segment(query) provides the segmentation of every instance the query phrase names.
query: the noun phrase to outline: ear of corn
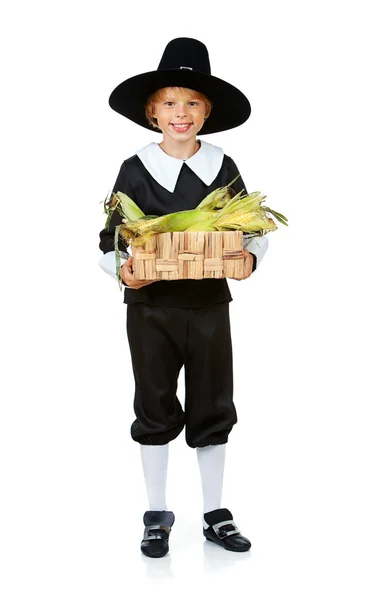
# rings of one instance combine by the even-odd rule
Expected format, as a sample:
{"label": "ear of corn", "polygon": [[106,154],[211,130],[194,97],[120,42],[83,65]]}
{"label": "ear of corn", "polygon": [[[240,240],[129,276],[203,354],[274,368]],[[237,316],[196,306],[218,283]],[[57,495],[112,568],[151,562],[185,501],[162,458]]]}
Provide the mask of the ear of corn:
{"label": "ear of corn", "polygon": [[236,210],[240,212],[242,211],[252,212],[259,207],[264,197],[263,197],[258,193],[243,196],[241,198],[242,192],[240,192],[229,201],[225,205],[221,210],[222,215],[231,214]]}
{"label": "ear of corn", "polygon": [[218,227],[210,225],[209,221],[207,221],[203,223],[205,224],[200,223],[190,226],[185,230],[186,232],[197,231],[219,231]]}
{"label": "ear of corn", "polygon": [[115,208],[117,208],[121,215],[125,218],[129,220],[134,221],[144,216],[144,214],[141,210],[131,198],[125,194],[119,191],[113,196],[112,202]]}
{"label": "ear of corn", "polygon": [[235,181],[240,177],[239,173],[230,183],[223,187],[217,188],[204,198],[201,202],[196,208],[198,210],[208,210],[217,208],[222,208],[227,201],[231,198],[230,192],[230,188]]}
{"label": "ear of corn", "polygon": [[122,192],[118,191],[117,193],[112,194],[110,199],[106,198],[104,202],[104,212],[108,213],[108,218],[106,224],[107,228],[114,210],[117,210],[121,215],[124,218],[131,221],[134,221],[145,216],[141,210],[131,198]]}
{"label": "ear of corn", "polygon": [[202,211],[195,209],[194,210],[182,211],[165,215],[161,224],[160,225],[160,232],[167,231],[185,231],[189,226],[193,227],[199,224],[200,226],[207,222],[211,223],[214,218],[214,213],[211,211]]}
{"label": "ear of corn", "polygon": [[223,199],[226,193],[224,188],[217,188],[208,195],[203,200],[196,208],[203,211],[205,210],[209,210],[216,204],[221,200]]}

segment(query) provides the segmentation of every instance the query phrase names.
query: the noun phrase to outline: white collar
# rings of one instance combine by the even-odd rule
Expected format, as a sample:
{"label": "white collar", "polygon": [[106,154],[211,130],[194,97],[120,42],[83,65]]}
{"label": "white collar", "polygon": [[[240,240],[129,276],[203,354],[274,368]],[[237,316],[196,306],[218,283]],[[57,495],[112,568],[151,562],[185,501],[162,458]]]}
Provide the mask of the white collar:
{"label": "white collar", "polygon": [[144,147],[136,153],[145,167],[156,181],[170,192],[174,191],[183,163],[185,163],[206,185],[210,185],[215,179],[220,170],[223,161],[224,153],[222,148],[206,142],[199,140],[201,144],[200,148],[193,156],[186,160],[179,159],[166,154],[161,148],[158,143],[153,142]]}

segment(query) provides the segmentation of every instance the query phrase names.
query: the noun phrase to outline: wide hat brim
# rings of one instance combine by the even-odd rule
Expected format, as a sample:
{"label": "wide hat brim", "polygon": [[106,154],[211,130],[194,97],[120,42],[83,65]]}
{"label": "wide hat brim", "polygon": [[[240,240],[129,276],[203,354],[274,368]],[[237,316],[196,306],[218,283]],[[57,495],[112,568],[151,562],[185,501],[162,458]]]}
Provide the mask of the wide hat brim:
{"label": "wide hat brim", "polygon": [[231,129],[241,125],[250,117],[251,107],[247,98],[240,90],[223,80],[209,74],[184,68],[178,69],[158,70],[137,75],[126,80],[120,84],[114,89],[109,98],[109,104],[112,109],[141,126],[152,131],[160,132],[148,122],[145,113],[145,107],[148,97],[156,91],[162,88],[174,86],[189,88],[203,93],[212,101],[213,106],[210,114],[199,132],[200,135],[214,133]]}

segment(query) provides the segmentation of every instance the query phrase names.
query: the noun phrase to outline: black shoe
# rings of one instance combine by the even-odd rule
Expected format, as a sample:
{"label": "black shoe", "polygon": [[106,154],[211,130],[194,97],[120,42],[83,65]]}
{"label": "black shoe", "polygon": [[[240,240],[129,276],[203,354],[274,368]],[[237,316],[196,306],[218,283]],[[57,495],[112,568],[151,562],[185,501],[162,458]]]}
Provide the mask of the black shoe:
{"label": "black shoe", "polygon": [[230,511],[224,507],[220,509],[217,509],[204,514],[204,519],[209,526],[207,529],[203,529],[203,533],[207,540],[211,541],[223,547],[227,550],[238,552],[244,552],[250,549],[252,543],[245,537],[243,537],[233,521],[233,517]]}
{"label": "black shoe", "polygon": [[141,545],[141,552],[148,557],[157,558],[165,556],[169,550],[169,537],[171,529],[175,519],[173,511],[146,511],[143,517],[143,521],[145,526],[144,535]]}

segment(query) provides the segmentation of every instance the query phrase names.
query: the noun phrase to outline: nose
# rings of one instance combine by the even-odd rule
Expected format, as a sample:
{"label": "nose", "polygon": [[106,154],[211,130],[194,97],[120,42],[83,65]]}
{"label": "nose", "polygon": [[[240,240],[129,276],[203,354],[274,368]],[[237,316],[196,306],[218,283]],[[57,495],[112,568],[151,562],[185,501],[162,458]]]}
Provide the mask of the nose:
{"label": "nose", "polygon": [[186,116],[187,113],[186,108],[186,104],[184,103],[178,103],[177,105],[177,109],[176,111],[177,117],[181,117]]}

